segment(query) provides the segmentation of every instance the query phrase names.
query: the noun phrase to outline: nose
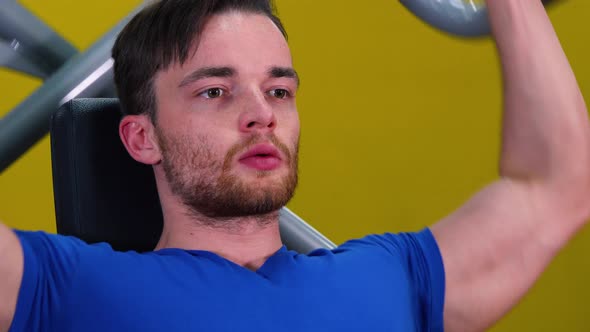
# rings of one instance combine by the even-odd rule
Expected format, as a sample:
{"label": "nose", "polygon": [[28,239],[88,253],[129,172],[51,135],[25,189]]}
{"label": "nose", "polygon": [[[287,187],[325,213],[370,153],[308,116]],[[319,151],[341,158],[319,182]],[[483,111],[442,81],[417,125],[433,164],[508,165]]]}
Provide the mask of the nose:
{"label": "nose", "polygon": [[256,132],[257,131],[263,133],[271,132],[277,127],[277,120],[273,109],[263,93],[253,93],[246,97],[245,99],[242,112],[239,119],[239,128],[241,132],[248,133]]}

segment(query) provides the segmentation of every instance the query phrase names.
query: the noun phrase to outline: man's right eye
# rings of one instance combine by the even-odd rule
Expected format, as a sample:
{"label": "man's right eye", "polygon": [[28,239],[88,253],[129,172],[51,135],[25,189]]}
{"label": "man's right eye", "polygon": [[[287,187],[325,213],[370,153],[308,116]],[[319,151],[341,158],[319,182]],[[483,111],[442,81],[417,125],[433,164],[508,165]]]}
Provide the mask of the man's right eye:
{"label": "man's right eye", "polygon": [[224,93],[224,91],[220,88],[211,88],[204,91],[199,95],[208,99],[213,99],[221,97]]}

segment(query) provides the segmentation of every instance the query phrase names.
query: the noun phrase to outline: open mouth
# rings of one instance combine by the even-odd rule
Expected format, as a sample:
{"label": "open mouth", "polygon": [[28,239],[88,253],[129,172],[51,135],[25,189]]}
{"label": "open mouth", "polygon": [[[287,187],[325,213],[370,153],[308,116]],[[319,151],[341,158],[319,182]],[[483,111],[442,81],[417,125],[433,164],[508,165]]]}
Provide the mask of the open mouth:
{"label": "open mouth", "polygon": [[272,145],[268,144],[259,144],[248,150],[247,152],[240,156],[239,161],[242,164],[250,168],[258,170],[272,170],[277,168],[281,165],[282,161],[279,151]]}

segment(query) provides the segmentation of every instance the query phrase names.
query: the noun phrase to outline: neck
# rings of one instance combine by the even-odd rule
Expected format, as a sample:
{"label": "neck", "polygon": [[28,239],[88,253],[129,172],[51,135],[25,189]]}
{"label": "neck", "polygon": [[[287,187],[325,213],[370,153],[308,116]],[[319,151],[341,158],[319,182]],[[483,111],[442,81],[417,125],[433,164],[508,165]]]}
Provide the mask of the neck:
{"label": "neck", "polygon": [[207,217],[184,213],[172,214],[165,210],[163,233],[155,250],[166,248],[179,248],[189,250],[203,250],[212,252],[250,270],[256,270],[282,246],[279,230],[278,210],[265,215],[216,220]]}

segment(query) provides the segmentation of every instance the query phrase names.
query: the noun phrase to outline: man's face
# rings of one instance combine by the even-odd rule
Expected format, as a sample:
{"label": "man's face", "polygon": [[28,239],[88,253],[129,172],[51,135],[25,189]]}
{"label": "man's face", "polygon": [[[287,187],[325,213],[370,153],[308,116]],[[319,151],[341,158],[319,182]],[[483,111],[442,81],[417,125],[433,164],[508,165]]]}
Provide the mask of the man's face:
{"label": "man's face", "polygon": [[277,27],[266,16],[242,13],[228,13],[211,17],[204,28],[196,52],[182,66],[177,64],[156,75],[154,83],[157,105],[156,133],[162,153],[162,166],[173,193],[194,213],[214,218],[228,218],[268,213],[278,209],[290,201],[297,183],[297,161],[299,134],[299,121],[294,98],[298,85],[287,43]]}

